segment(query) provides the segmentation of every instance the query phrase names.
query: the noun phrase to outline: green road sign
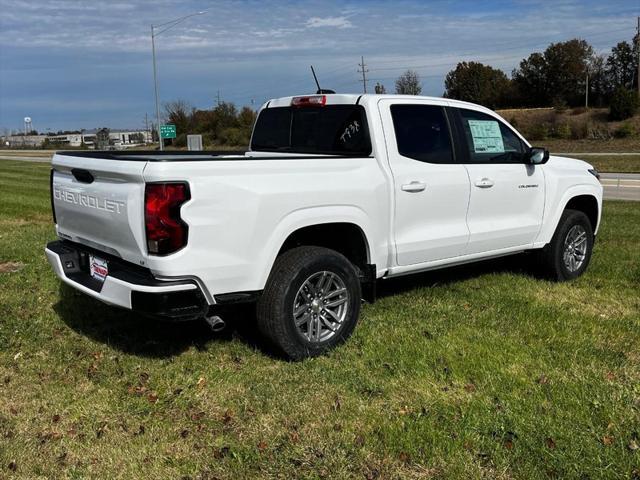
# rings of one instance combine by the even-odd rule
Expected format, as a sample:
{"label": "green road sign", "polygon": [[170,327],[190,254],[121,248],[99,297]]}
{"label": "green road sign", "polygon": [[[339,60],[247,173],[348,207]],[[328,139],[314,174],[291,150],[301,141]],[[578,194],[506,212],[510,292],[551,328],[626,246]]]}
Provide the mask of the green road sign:
{"label": "green road sign", "polygon": [[171,124],[166,124],[168,125],[161,125],[160,128],[161,137],[164,139],[172,138],[176,138],[176,126]]}

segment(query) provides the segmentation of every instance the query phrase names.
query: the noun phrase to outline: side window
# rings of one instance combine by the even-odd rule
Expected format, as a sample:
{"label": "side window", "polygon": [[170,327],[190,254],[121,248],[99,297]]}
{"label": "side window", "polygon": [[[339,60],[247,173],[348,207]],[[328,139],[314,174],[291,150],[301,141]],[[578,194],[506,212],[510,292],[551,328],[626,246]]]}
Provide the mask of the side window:
{"label": "side window", "polygon": [[391,110],[398,150],[401,155],[423,162],[434,163],[453,163],[453,156],[448,124],[442,107],[431,105],[414,105],[392,105]]}
{"label": "side window", "polygon": [[469,163],[523,163],[524,144],[514,132],[502,122],[491,116],[481,112],[464,109],[459,109],[460,118],[469,153]]}

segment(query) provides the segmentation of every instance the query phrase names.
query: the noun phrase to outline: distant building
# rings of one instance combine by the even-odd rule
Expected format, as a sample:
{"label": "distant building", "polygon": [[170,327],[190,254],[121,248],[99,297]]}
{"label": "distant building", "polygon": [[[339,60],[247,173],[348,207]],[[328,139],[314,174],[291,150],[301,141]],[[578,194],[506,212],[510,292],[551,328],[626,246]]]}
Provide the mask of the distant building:
{"label": "distant building", "polygon": [[107,129],[96,129],[94,130],[87,130],[80,133],[72,133],[57,135],[10,135],[2,138],[2,146],[20,148],[39,148],[44,146],[46,142],[50,145],[62,148],[67,147],[79,147],[84,144],[87,148],[95,148],[97,137],[100,137],[99,148],[126,148],[143,145],[152,141],[151,131],[139,130],[121,131],[117,130],[111,131]]}
{"label": "distant building", "polygon": [[32,148],[37,148],[41,146],[47,137],[46,135],[10,135],[1,137],[3,147],[9,147]]}

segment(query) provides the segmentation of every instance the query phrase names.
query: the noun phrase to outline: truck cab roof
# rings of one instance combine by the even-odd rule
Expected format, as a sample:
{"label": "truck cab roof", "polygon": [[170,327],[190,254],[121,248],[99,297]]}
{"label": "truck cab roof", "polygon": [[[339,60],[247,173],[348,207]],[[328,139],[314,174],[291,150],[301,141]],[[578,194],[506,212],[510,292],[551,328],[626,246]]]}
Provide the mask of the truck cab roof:
{"label": "truck cab roof", "polygon": [[481,105],[463,101],[441,97],[408,95],[392,94],[302,94],[272,99],[266,102],[262,108],[286,107],[291,106],[294,99],[304,97],[325,97],[324,105],[335,105],[375,103],[380,99],[401,101],[418,100],[435,103],[445,101],[451,105],[451,106],[495,113],[489,109]]}

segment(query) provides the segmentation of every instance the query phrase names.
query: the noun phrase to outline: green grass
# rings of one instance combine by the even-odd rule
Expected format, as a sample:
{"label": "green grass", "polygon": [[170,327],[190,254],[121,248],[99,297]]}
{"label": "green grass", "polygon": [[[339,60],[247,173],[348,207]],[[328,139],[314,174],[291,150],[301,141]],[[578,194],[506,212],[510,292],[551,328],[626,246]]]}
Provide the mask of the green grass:
{"label": "green grass", "polygon": [[384,282],[378,303],[364,306],[361,321],[349,342],[326,357],[290,364],[265,354],[254,337],[250,315],[237,313],[235,332],[216,336],[201,325],[155,323],[103,305],[60,286],[44,259],[44,244],[55,237],[49,214],[48,165],[4,161],[0,165],[0,265],[15,261],[25,266],[15,273],[0,273],[0,478],[188,478],[192,479],[297,478],[637,478],[640,474],[640,350],[640,208],[634,203],[606,202],[603,223],[592,264],[586,275],[572,283],[556,284],[536,279],[519,268],[522,257]]}

